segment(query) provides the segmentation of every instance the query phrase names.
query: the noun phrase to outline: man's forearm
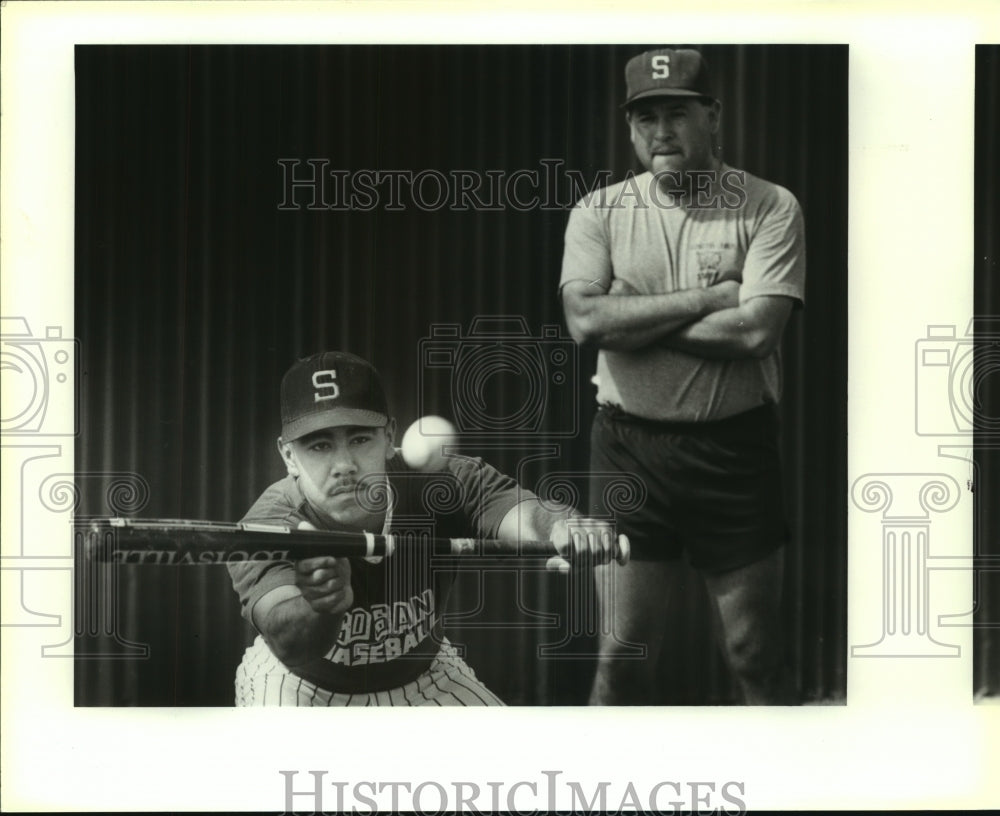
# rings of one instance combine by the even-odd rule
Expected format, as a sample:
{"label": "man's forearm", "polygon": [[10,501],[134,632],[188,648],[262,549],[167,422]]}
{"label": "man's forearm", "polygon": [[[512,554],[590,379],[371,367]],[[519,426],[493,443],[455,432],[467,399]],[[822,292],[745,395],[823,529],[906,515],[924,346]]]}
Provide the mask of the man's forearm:
{"label": "man's forearm", "polygon": [[582,295],[568,290],[564,295],[567,323],[572,335],[577,342],[608,350],[627,351],[644,347],[720,308],[720,299],[724,292],[712,288],[693,288],[672,293],[652,295],[631,294],[627,296],[612,294]]}
{"label": "man's forearm", "polygon": [[564,572],[571,570],[574,563],[585,564],[606,564],[614,560],[627,561],[627,547],[618,548],[613,524],[610,520],[590,519],[578,527],[572,526],[571,519],[581,519],[581,515],[574,507],[567,505],[543,503],[535,497],[521,502],[508,512],[501,523],[500,537],[510,541],[535,540],[547,540],[552,544],[554,554],[546,560],[546,569]]}
{"label": "man's forearm", "polygon": [[316,612],[301,595],[280,602],[267,611],[259,626],[265,640],[272,651],[286,666],[293,667],[311,662],[326,655],[334,645],[339,635],[344,613],[333,614]]}
{"label": "man's forearm", "polygon": [[500,525],[498,537],[504,540],[514,542],[524,540],[549,540],[554,524],[560,521],[579,516],[575,508],[566,505],[556,506],[551,505],[545,506],[535,497],[520,502],[508,511]]}
{"label": "man's forearm", "polygon": [[780,328],[776,331],[774,326],[757,320],[742,307],[737,307],[714,312],[671,333],[661,339],[660,345],[707,359],[729,360],[767,357],[773,352],[780,340]]}

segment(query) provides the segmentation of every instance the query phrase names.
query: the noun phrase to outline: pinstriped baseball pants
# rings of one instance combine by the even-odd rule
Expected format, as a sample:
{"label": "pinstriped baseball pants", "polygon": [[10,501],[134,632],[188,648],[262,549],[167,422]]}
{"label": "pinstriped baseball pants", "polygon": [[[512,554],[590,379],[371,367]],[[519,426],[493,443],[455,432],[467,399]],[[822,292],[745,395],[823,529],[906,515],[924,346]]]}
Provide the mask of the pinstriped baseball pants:
{"label": "pinstriped baseball pants", "polygon": [[273,654],[259,635],[252,646],[248,648],[236,673],[235,684],[235,704],[239,706],[503,706],[503,702],[482,684],[447,639],[428,670],[408,684],[388,690],[355,694],[328,691],[290,672]]}

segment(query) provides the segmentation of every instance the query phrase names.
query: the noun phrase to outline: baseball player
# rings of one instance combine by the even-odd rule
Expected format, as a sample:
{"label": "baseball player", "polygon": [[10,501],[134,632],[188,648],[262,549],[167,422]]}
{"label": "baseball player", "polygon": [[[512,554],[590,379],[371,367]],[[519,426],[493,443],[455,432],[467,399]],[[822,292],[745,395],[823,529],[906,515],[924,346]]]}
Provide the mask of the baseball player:
{"label": "baseball player", "polygon": [[[313,557],[295,562],[244,562],[228,567],[245,617],[259,633],[236,671],[236,705],[502,705],[502,701],[484,686],[442,633],[441,619],[454,574],[433,564],[430,549],[415,539],[384,559]],[[479,459],[449,456],[443,473],[422,473],[409,469],[394,445],[395,427],[378,373],[368,362],[345,352],[323,352],[294,363],[281,383],[281,435],[276,442],[288,475],[263,493],[242,520],[277,523],[294,528],[404,534],[416,518],[424,528],[430,518],[434,537],[478,537],[510,540],[551,540],[559,553],[546,566],[565,571],[573,556],[601,561],[612,554],[611,526],[588,521],[589,536],[569,535],[567,520],[577,514],[570,508],[548,510],[529,492]]]}
{"label": "baseball player", "polygon": [[[780,606],[786,526],[782,509],[776,406],[782,394],[779,342],[791,310],[803,303],[805,268],[804,222],[797,200],[787,190],[722,163],[714,148],[722,108],[710,85],[705,60],[698,50],[663,48],[636,55],[626,64],[625,116],[636,155],[646,172],[586,196],[571,212],[566,231],[560,290],[567,323],[576,341],[597,346],[598,411],[591,432],[593,471],[620,470],[639,474],[649,493],[641,510],[618,520],[619,529],[629,535],[637,559],[607,580],[597,581],[599,602],[613,615],[615,637],[603,637],[591,703],[639,703],[657,700],[655,670],[666,620],[677,559],[683,556],[700,572],[719,617],[722,649],[748,704],[790,703],[782,656]],[[647,644],[649,660],[616,660],[623,642]]]}

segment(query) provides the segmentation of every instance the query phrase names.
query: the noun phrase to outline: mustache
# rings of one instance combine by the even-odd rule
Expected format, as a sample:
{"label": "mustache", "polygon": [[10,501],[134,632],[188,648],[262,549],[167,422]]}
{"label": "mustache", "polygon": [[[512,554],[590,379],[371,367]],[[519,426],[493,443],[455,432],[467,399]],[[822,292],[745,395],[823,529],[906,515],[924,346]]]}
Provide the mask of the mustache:
{"label": "mustache", "polygon": [[356,492],[359,483],[355,480],[351,480],[349,481],[342,481],[337,483],[327,491],[328,496],[333,496]]}

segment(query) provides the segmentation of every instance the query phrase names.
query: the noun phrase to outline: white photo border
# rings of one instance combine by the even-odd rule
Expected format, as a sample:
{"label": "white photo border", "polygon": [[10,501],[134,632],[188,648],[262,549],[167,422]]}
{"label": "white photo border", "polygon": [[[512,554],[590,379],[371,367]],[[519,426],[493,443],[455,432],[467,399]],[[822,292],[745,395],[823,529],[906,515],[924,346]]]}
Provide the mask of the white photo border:
{"label": "white photo border", "polygon": [[[646,5],[518,3],[497,11],[485,3],[257,3],[7,2],[2,9],[2,241],[2,315],[24,317],[32,328],[57,325],[73,337],[74,44],[81,43],[654,42],[848,43],[850,72],[849,301],[849,482],[876,475],[942,474],[964,487],[969,466],[913,432],[914,347],[932,325],[966,326],[972,314],[973,120],[975,44],[1000,42],[1000,17],[985,3],[952,2],[945,11],[895,10],[891,3],[755,4],[752,15],[738,3]],[[9,625],[2,630],[3,684],[2,799],[8,810],[283,810],[286,770],[298,771],[296,789],[309,786],[308,771],[327,771],[327,780],[453,783],[462,780],[543,783],[549,770],[592,787],[596,780],[647,791],[660,782],[742,784],[742,799],[749,809],[980,808],[1000,804],[1000,707],[972,701],[972,629],[949,628],[946,638],[961,650],[955,659],[849,657],[848,705],[777,709],[533,709],[385,712],[206,709],[74,709],[71,659],[41,659],[37,629]],[[854,505],[849,508],[849,648],[877,641],[882,592],[881,518]],[[971,499],[967,494],[934,524],[934,546],[959,559],[971,555]],[[934,577],[941,613],[972,609],[972,573],[956,572]],[[19,472],[4,462],[3,557],[16,555]],[[54,561],[49,608],[70,610],[69,586]],[[52,457],[53,468],[72,473],[72,444],[67,438]]]}

